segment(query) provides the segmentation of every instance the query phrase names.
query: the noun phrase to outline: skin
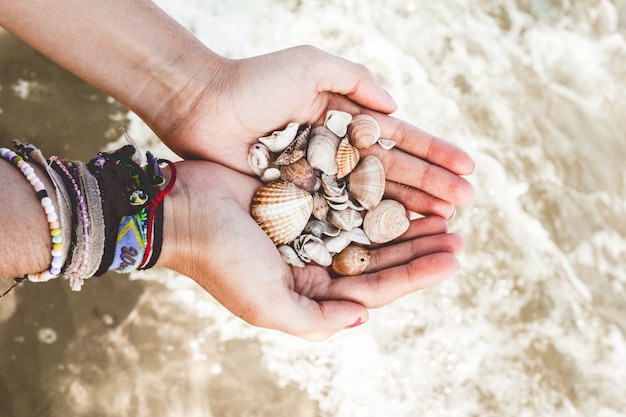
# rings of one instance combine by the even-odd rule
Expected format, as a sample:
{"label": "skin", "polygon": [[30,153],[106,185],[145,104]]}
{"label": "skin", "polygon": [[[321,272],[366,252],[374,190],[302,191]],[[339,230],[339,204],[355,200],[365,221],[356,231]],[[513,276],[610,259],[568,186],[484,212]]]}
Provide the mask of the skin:
{"label": "skin", "polygon": [[[439,282],[458,270],[457,254],[463,250],[463,240],[447,231],[446,219],[454,214],[456,204],[468,204],[473,198],[473,188],[463,176],[472,172],[474,163],[465,151],[389,114],[397,109],[394,101],[365,67],[308,46],[300,46],[256,57],[233,60],[215,54],[150,1],[33,0],[26,2],[0,0],[0,24],[39,51],[135,111],[171,149],[187,159],[203,159],[215,162],[187,161],[178,164],[179,176],[175,188],[165,201],[164,249],[158,263],[193,278],[233,313],[253,324],[282,331],[311,340],[321,340],[344,328],[367,321],[367,308],[380,307],[404,295]],[[250,198],[260,184],[252,177],[247,162],[247,149],[259,138],[292,122],[320,124],[329,108],[373,115],[381,125],[382,137],[397,141],[397,147],[385,153],[376,146],[362,152],[380,157],[387,175],[386,196],[401,201],[407,209],[430,216],[413,222],[408,232],[398,241],[372,250],[372,263],[362,276],[331,280],[323,268],[310,266],[303,269],[289,268],[249,214]],[[0,165],[1,178],[10,180],[11,193],[1,192],[1,225],[24,224],[15,219],[31,222],[28,231],[11,229],[0,249],[0,276],[42,271],[50,261],[48,231],[39,206],[27,182],[8,176],[9,163]]]}

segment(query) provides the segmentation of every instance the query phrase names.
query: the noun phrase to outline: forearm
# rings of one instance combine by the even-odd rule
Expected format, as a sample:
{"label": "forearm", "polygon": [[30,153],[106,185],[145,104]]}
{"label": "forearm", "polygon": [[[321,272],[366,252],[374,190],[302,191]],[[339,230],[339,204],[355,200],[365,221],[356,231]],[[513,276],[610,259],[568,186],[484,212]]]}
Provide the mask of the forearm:
{"label": "forearm", "polygon": [[[0,159],[0,226],[2,230],[2,239],[0,239],[0,277],[19,276],[29,273],[35,273],[45,270],[50,263],[51,255],[51,249],[50,230],[46,216],[34,190],[21,172],[5,160]],[[34,164],[31,164],[39,177],[44,183],[47,190],[53,190],[53,186],[43,171]],[[52,191],[47,193],[56,205],[56,197]]]}
{"label": "forearm", "polygon": [[0,25],[5,28],[48,57],[75,74],[113,97],[137,113],[159,134],[166,133],[169,124],[184,116],[194,99],[193,95],[199,94],[211,84],[210,74],[215,74],[224,60],[209,50],[191,34],[149,0],[114,0],[100,1],[78,0],[40,0],[22,1],[0,0]]}

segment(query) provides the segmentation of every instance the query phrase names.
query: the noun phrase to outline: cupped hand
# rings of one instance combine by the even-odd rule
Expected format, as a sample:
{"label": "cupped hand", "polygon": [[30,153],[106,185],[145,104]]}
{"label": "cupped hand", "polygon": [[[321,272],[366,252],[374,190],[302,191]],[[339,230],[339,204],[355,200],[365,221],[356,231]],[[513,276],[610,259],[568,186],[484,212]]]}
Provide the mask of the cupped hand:
{"label": "cupped hand", "polygon": [[397,145],[392,151],[384,152],[376,146],[365,152],[377,154],[385,166],[389,181],[386,191],[397,199],[404,198],[408,209],[424,214],[433,214],[448,218],[454,213],[454,204],[465,204],[473,199],[473,187],[462,176],[473,172],[473,163],[468,154],[452,144],[428,134],[412,125],[387,115],[396,110],[396,104],[390,96],[375,80],[370,71],[363,66],[326,53],[310,46],[301,46],[251,58],[238,60],[222,60],[219,69],[207,72],[210,76],[204,81],[200,70],[196,81],[190,84],[191,91],[180,93],[190,104],[183,106],[186,110],[172,121],[167,118],[150,123],[161,138],[175,151],[184,157],[211,160],[245,173],[252,174],[247,162],[248,147],[260,137],[283,128],[292,120],[301,124],[321,124],[328,109],[344,110],[353,114],[368,113],[375,117],[381,125],[382,137],[396,141]]}
{"label": "cupped hand", "polygon": [[405,295],[439,282],[454,273],[458,267],[456,256],[463,248],[463,242],[457,235],[448,233],[446,222],[442,217],[431,216],[412,221],[409,229],[398,241],[371,250],[371,263],[365,272],[359,276],[331,278],[324,267],[309,265],[304,268],[290,267],[283,260],[273,243],[249,215],[250,202],[254,193],[261,185],[257,180],[217,164],[203,161],[185,161],[177,164],[178,179],[173,190],[166,200],[163,252],[158,264],[177,271],[194,279],[230,311],[251,324],[280,331],[310,340],[322,340],[343,329],[363,323],[369,318],[367,309],[385,305]]}

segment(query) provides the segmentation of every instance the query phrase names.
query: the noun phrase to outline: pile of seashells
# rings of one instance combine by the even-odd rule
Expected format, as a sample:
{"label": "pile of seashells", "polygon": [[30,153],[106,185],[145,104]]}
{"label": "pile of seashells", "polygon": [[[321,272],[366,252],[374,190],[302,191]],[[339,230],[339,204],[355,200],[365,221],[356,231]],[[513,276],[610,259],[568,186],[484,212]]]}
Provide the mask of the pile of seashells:
{"label": "pile of seashells", "polygon": [[385,186],[385,174],[381,160],[371,155],[361,159],[359,150],[377,144],[388,150],[396,144],[392,141],[380,139],[380,127],[373,117],[363,114],[353,116],[346,112],[331,110],[326,113],[325,124],[313,127],[290,123],[285,129],[261,138],[249,149],[248,162],[255,173],[265,184],[254,195],[251,205],[251,215],[276,245],[287,264],[304,267],[309,261],[328,268],[336,275],[354,275],[362,273],[368,265],[370,257],[368,247],[373,243],[386,243],[402,235],[410,227],[405,207],[397,201],[383,198]]}

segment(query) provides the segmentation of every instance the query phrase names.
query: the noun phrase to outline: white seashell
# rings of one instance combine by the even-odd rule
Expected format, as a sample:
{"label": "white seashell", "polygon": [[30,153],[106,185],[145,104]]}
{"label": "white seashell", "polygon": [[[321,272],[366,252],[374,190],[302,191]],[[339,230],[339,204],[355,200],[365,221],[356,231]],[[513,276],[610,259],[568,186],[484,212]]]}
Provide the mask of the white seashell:
{"label": "white seashell", "polygon": [[332,256],[326,247],[321,239],[310,234],[306,234],[297,238],[297,239],[294,243],[294,248],[299,257],[305,262],[310,262],[312,261],[322,266],[329,266],[332,261]]}
{"label": "white seashell", "polygon": [[360,114],[353,117],[352,121],[348,127],[348,135],[352,144],[358,148],[368,148],[379,140],[381,132],[379,124],[373,117],[366,114]]}
{"label": "white seashell", "polygon": [[386,243],[402,235],[410,227],[410,222],[407,216],[405,207],[399,202],[394,200],[389,199],[381,201],[379,205],[372,210],[366,213],[363,225],[363,229],[371,241],[375,243]]}
{"label": "white seashell", "polygon": [[311,215],[313,206],[311,194],[286,181],[275,181],[261,187],[252,198],[251,209],[252,216],[275,244],[288,244],[298,237],[306,225]]}
{"label": "white seashell", "polygon": [[305,263],[300,259],[295,251],[291,246],[286,245],[282,245],[277,249],[287,264],[302,268],[305,267]]}
{"label": "white seashell", "polygon": [[280,179],[281,175],[281,173],[280,169],[274,166],[271,166],[266,169],[263,172],[260,177],[261,181],[265,183],[269,183]]}
{"label": "white seashell", "polygon": [[337,179],[335,175],[330,175],[322,174],[321,177],[322,184],[322,188],[324,191],[324,195],[328,198],[343,197],[346,193],[346,181],[342,179]]}
{"label": "white seashell", "polygon": [[313,219],[308,222],[304,229],[304,232],[311,234],[316,237],[321,238],[321,237],[324,232],[326,228],[326,224],[324,221]]}
{"label": "white seashell", "polygon": [[265,170],[269,165],[271,161],[271,154],[269,148],[265,145],[261,143],[256,143],[250,146],[248,154],[248,162],[250,167],[257,176],[261,176]]}
{"label": "white seashell", "polygon": [[397,143],[395,141],[387,139],[380,139],[379,138],[378,143],[384,150],[389,150],[396,146]]}
{"label": "white seashell", "polygon": [[337,165],[335,158],[339,144],[340,139],[332,132],[323,126],[317,126],[312,129],[307,150],[307,160],[312,167],[319,170],[328,175],[337,175]]}
{"label": "white seashell", "polygon": [[370,239],[367,236],[363,229],[359,228],[355,228],[349,231],[343,230],[338,235],[346,239],[348,239],[352,242],[361,244],[366,245],[370,245],[371,243]]}
{"label": "white seashell", "polygon": [[374,155],[369,155],[361,161],[361,162],[350,174],[348,178],[348,188],[349,192],[365,209],[369,210],[376,206],[381,200],[383,196],[385,187],[385,173],[381,162]]}
{"label": "white seashell", "polygon": [[337,178],[343,178],[349,174],[357,165],[360,159],[360,154],[359,149],[351,145],[347,137],[342,139],[340,143],[335,157],[338,169]]}
{"label": "white seashell", "polygon": [[339,275],[357,275],[362,273],[367,267],[370,261],[370,257],[369,250],[360,245],[351,244],[333,258],[331,266],[332,271]]}
{"label": "white seashell", "polygon": [[334,210],[330,210],[328,216],[328,220],[330,223],[343,230],[351,230],[355,228],[360,226],[363,222],[363,218],[359,212],[353,209],[348,208],[340,211]]}
{"label": "white seashell", "polygon": [[296,136],[297,132],[298,132],[299,124],[294,122],[288,124],[284,130],[274,132],[268,136],[259,138],[258,140],[269,148],[269,150],[276,153],[284,151],[292,142]]}
{"label": "white seashell", "polygon": [[352,115],[349,113],[337,110],[329,110],[326,114],[324,125],[331,131],[336,134],[340,138],[345,136],[347,132],[347,128],[350,123],[352,119]]}
{"label": "white seashell", "polygon": [[330,237],[324,239],[324,244],[331,254],[335,254],[340,252],[346,248],[351,242],[351,240],[339,234],[338,236]]}
{"label": "white seashell", "polygon": [[312,168],[309,164],[306,159],[300,159],[289,165],[282,166],[280,169],[282,179],[292,183],[309,192],[313,191],[316,184],[317,178]]}
{"label": "white seashell", "polygon": [[324,232],[324,235],[331,237],[338,236],[342,230],[336,226],[331,223],[326,223],[326,228]]}
{"label": "white seashell", "polygon": [[294,163],[305,156],[309,137],[311,130],[311,126],[307,124],[304,128],[300,128],[295,138],[291,143],[276,159],[274,163],[277,165],[288,165]]}

